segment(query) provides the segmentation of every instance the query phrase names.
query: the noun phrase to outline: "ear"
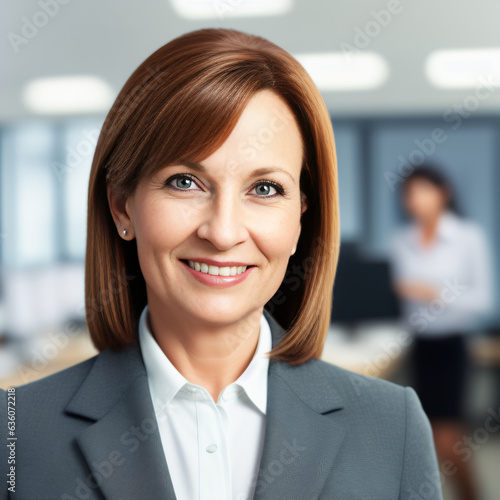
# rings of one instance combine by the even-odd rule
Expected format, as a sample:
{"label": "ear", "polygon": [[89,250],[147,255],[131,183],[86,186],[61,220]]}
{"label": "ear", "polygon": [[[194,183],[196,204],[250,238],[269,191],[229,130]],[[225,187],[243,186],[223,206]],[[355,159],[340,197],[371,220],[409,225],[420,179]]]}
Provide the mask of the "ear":
{"label": "ear", "polygon": [[130,208],[129,210],[130,198],[124,201],[123,197],[119,197],[115,191],[109,185],[107,192],[108,203],[112,217],[119,233],[120,237],[126,240],[132,240],[135,236],[133,229],[133,222],[130,216]]}
{"label": "ear", "polygon": [[[307,199],[306,195],[302,192],[301,193],[301,217],[308,207],[307,203]],[[301,232],[302,226],[301,222],[299,222],[299,228],[293,250],[291,254],[292,256],[296,251]]]}
{"label": "ear", "polygon": [[301,217],[306,210],[307,210],[308,206],[308,200],[306,194],[301,191]]}
{"label": "ear", "polygon": [[299,230],[297,234],[297,237],[295,242],[294,247],[290,255],[294,255],[296,251],[297,247],[301,232],[301,223],[299,226]]}

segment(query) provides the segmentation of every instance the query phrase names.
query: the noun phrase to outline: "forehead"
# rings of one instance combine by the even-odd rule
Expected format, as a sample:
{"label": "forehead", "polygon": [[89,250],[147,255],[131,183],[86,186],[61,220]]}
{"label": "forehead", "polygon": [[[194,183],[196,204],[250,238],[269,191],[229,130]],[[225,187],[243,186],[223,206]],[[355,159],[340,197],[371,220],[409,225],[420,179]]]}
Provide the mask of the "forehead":
{"label": "forehead", "polygon": [[269,90],[263,90],[254,95],[244,110],[231,134],[222,146],[202,163],[207,164],[220,164],[222,160],[249,166],[267,166],[271,164],[287,165],[291,170],[302,167],[303,145],[302,135],[294,115],[286,102],[277,94]]}
{"label": "forehead", "polygon": [[408,189],[416,188],[418,189],[422,188],[429,189],[434,189],[438,190],[441,189],[428,179],[423,177],[415,177],[408,182]]}

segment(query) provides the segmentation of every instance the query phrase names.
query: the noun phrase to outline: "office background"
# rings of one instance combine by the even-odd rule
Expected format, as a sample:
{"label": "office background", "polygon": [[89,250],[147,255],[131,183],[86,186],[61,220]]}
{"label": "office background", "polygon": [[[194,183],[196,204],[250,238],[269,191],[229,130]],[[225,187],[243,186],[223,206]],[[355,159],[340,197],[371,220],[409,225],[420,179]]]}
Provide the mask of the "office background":
{"label": "office background", "polygon": [[[2,1],[0,7],[0,333],[0,386],[27,382],[95,354],[86,334],[83,301],[87,184],[94,148],[105,114],[130,73],[155,49],[182,33],[203,27],[229,27],[267,37],[299,58],[318,85],[331,114],[338,156],[342,242],[341,260],[354,247],[367,262],[386,262],[390,234],[406,219],[400,207],[399,185],[413,168],[426,160],[441,166],[452,179],[463,213],[485,230],[493,257],[500,255],[499,197],[500,179],[500,2],[492,0],[462,1],[334,0],[215,0],[207,2],[191,0],[105,1],[51,0]],[[396,337],[395,313],[388,302],[386,317],[363,316],[362,305],[351,307],[349,321],[337,321],[334,316],[324,358],[356,370],[405,383],[405,349],[381,364],[377,358]],[[494,309],[476,335],[469,407],[471,433],[480,426],[490,408],[500,413],[500,296],[497,292]],[[477,453],[476,467],[485,499],[499,498],[500,484],[492,471],[500,466],[498,437],[491,435]],[[500,285],[500,265],[494,265],[495,284]],[[385,288],[388,283],[376,282],[366,286]],[[362,291],[363,275],[354,278]],[[452,488],[445,491],[448,499],[454,498]]]}

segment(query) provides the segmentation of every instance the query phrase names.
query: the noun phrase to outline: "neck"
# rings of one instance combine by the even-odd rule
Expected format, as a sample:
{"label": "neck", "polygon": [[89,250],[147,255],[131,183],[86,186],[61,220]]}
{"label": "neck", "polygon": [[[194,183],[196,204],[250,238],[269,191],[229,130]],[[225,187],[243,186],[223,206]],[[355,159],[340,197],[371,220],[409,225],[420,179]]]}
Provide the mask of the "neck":
{"label": "neck", "polygon": [[148,298],[148,326],[157,343],[173,365],[188,381],[206,388],[216,402],[221,391],[228,385],[236,380],[246,369],[253,357],[258,343],[260,328],[260,321],[263,311],[263,307],[253,311],[246,316],[235,322],[227,324],[208,324],[199,322],[195,317],[187,319],[164,307],[164,304]]}
{"label": "neck", "polygon": [[436,214],[423,219],[419,219],[418,224],[420,226],[424,243],[428,243],[434,238],[439,221],[441,213]]}

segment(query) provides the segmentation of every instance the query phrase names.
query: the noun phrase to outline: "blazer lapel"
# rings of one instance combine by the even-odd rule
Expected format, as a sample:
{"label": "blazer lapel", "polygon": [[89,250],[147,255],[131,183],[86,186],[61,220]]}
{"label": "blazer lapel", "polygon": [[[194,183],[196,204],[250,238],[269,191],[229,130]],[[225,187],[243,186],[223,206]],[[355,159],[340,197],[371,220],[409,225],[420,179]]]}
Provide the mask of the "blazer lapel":
{"label": "blazer lapel", "polygon": [[[314,359],[298,366],[292,366],[288,363],[280,361],[270,361],[268,384],[268,397],[264,446],[257,481],[254,500],[285,498],[317,498],[334,464],[336,455],[345,436],[345,427],[328,413],[342,409],[343,405],[340,397],[334,390],[334,381],[329,379],[322,366],[322,361]],[[266,310],[266,316],[270,324],[273,338],[273,347],[282,337],[284,330]]]}
{"label": "blazer lapel", "polygon": [[[116,353],[106,350],[99,355],[83,384],[66,407],[66,412],[95,421],[77,436],[76,440],[89,469],[77,481],[100,489],[105,498],[135,499],[140,498],[176,499],[161,441],[139,344],[136,342],[123,351]],[[342,402],[318,360],[311,360],[299,366],[293,366],[283,361],[272,361],[269,365],[265,440],[258,474],[254,500],[285,498],[312,498],[319,495],[331,469],[346,431],[334,418],[325,414],[342,408]],[[267,310],[263,310],[271,329],[273,348],[283,338],[284,330]],[[92,487],[85,498],[99,498],[97,494],[92,496]]]}
{"label": "blazer lapel", "polygon": [[[77,436],[76,440],[90,470],[80,480],[88,485],[93,484],[95,489],[99,488],[106,498],[134,499],[141,498],[153,498],[176,499],[162,446],[139,344],[135,343],[120,353],[104,351],[97,359],[85,381],[66,408],[67,413],[75,414],[96,421]],[[91,495],[84,498],[96,498],[100,495]]]}

